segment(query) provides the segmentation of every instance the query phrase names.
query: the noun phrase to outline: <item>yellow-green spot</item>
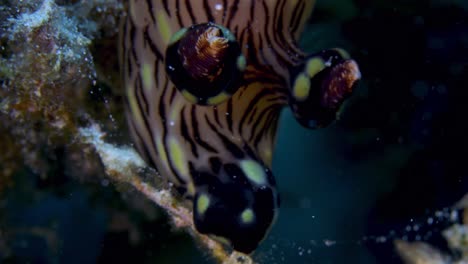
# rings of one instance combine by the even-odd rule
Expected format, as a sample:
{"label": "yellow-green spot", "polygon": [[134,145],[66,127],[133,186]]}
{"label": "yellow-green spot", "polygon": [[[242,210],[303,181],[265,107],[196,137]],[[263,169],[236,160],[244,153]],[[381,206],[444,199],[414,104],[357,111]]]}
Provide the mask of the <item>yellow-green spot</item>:
{"label": "yellow-green spot", "polygon": [[255,217],[254,212],[249,208],[250,209],[245,209],[241,214],[241,219],[242,223],[247,224],[249,224],[253,222]]}
{"label": "yellow-green spot", "polygon": [[297,76],[297,77],[294,83],[293,90],[293,95],[295,99],[302,101],[307,99],[309,95],[311,87],[310,78],[303,73],[302,73]]}
{"label": "yellow-green spot", "polygon": [[188,185],[187,189],[187,193],[190,195],[194,195],[195,191],[195,187],[193,183],[191,182],[189,182]]}
{"label": "yellow-green spot", "polygon": [[243,55],[239,55],[241,56],[238,56],[237,61],[237,67],[239,71],[244,71],[246,67],[246,59]]}
{"label": "yellow-green spot", "polygon": [[334,50],[338,52],[343,59],[349,59],[350,57],[349,53],[343,49],[339,48],[335,48]]}
{"label": "yellow-green spot", "polygon": [[145,89],[150,90],[153,84],[153,67],[151,64],[147,63],[143,63],[141,72],[143,83]]}
{"label": "yellow-green spot", "polygon": [[172,104],[171,103],[171,108],[169,118],[169,124],[178,122],[179,118],[180,118],[180,114],[184,105],[185,105],[185,100],[183,97],[177,96],[174,100]]}
{"label": "yellow-green spot", "polygon": [[205,214],[206,211],[209,207],[210,202],[210,198],[206,195],[205,194],[201,194],[198,198],[196,203],[196,207],[197,213],[201,215]]}
{"label": "yellow-green spot", "polygon": [[240,166],[247,178],[258,185],[263,185],[267,183],[266,175],[265,170],[262,165],[261,165],[257,162],[253,160],[244,160],[240,162]]}
{"label": "yellow-green spot", "polygon": [[215,96],[208,99],[207,102],[210,105],[216,105],[226,100],[230,97],[230,95],[224,92],[221,93]]}
{"label": "yellow-green spot", "polygon": [[178,141],[174,138],[170,138],[169,141],[169,154],[171,158],[172,163],[180,175],[185,178],[188,177],[188,170],[186,158],[184,151],[182,147]]}
{"label": "yellow-green spot", "polygon": [[168,44],[172,34],[170,26],[167,15],[166,14],[163,10],[158,10],[156,16],[157,23],[158,29],[163,41]]}
{"label": "yellow-green spot", "polygon": [[163,143],[162,145],[162,140],[160,136],[156,136],[156,147],[160,156],[160,158],[166,168],[168,167],[168,161],[166,152]]}
{"label": "yellow-green spot", "polygon": [[136,123],[141,126],[142,125],[144,124],[143,118],[139,109],[139,107],[136,99],[133,92],[134,91],[133,87],[128,87],[127,92],[127,98],[129,102],[130,109],[132,113],[132,118],[135,119]]}
{"label": "yellow-green spot", "polygon": [[187,31],[187,28],[182,28],[182,29],[176,32],[171,38],[169,42],[169,45],[171,45],[177,42],[184,36]]}
{"label": "yellow-green spot", "polygon": [[309,77],[312,78],[326,67],[324,61],[320,58],[312,58],[308,60],[306,66],[306,71]]}
{"label": "yellow-green spot", "polygon": [[196,104],[198,101],[197,97],[192,94],[186,90],[184,90],[181,92],[182,94],[185,98],[186,99],[190,102],[194,104]]}

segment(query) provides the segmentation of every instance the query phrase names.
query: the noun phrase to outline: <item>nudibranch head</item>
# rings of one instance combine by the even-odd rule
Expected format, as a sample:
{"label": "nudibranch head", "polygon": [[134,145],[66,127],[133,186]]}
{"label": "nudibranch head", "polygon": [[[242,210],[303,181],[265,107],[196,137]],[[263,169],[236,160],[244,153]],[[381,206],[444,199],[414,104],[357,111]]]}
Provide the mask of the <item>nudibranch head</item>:
{"label": "nudibranch head", "polygon": [[279,198],[276,192],[274,178],[270,170],[255,160],[249,159],[234,163],[230,163],[220,166],[217,175],[205,175],[209,172],[202,172],[194,179],[197,189],[193,204],[193,218],[197,230],[233,247],[237,251],[249,253],[256,249],[265,236],[276,216],[279,205]]}
{"label": "nudibranch head", "polygon": [[166,51],[166,72],[179,91],[184,95],[186,99],[193,103],[205,105],[213,105],[221,103],[230,97],[238,88],[246,63],[245,58],[242,54],[238,43],[235,38],[229,30],[219,25],[212,23],[203,23],[179,30],[171,39],[168,47]]}
{"label": "nudibranch head", "polygon": [[351,94],[356,83],[361,77],[359,69],[356,62],[350,58],[346,52],[340,49],[331,49],[309,56],[303,63],[291,69],[291,75],[296,77],[292,78],[291,87],[290,105],[295,116],[301,125],[310,128],[324,127],[334,121],[341,105]]}

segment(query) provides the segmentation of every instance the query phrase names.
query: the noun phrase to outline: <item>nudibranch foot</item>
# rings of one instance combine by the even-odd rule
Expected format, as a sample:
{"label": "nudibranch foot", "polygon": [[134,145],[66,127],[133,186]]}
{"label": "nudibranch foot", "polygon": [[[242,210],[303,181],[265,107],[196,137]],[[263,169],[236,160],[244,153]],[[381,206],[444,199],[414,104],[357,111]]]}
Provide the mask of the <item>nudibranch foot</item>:
{"label": "nudibranch foot", "polygon": [[232,94],[236,92],[246,63],[245,58],[242,54],[238,43],[230,31],[224,27],[213,23],[203,23],[184,28],[175,33],[171,39],[168,47],[166,51],[166,72],[176,87],[184,96],[188,100],[192,103],[204,105],[216,105],[228,99]]}
{"label": "nudibranch foot", "polygon": [[332,49],[319,52],[320,53],[308,56],[302,63],[291,70],[292,81],[291,86],[290,104],[294,114],[299,123],[308,128],[314,128],[325,127],[335,120],[341,105],[351,94],[356,83],[361,77],[358,65],[344,50],[338,49]]}

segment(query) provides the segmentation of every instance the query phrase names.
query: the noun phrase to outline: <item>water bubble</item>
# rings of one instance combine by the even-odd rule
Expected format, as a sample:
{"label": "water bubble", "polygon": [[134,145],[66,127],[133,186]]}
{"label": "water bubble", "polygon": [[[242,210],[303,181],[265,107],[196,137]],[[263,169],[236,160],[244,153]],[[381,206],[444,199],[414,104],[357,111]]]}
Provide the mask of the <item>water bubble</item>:
{"label": "water bubble", "polygon": [[336,241],[326,239],[324,240],[323,241],[324,245],[328,247],[332,246],[336,244]]}
{"label": "water bubble", "polygon": [[107,187],[109,184],[109,180],[105,179],[104,178],[101,182],[101,184],[103,187]]}
{"label": "water bubble", "polygon": [[458,219],[458,211],[454,210],[450,213],[450,220],[454,222],[456,222]]}
{"label": "water bubble", "polygon": [[376,242],[379,243],[385,243],[387,240],[388,239],[384,236],[380,236],[376,238]]}

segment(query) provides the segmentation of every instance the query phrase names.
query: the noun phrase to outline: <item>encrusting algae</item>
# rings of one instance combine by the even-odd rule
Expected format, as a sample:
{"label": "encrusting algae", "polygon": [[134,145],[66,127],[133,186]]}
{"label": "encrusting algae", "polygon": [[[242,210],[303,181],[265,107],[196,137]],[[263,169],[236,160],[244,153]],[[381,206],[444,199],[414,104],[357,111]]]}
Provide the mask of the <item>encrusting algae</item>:
{"label": "encrusting algae", "polygon": [[[97,79],[95,67],[90,50],[91,43],[98,35],[99,24],[91,20],[92,11],[113,4],[100,18],[110,16],[117,17],[122,10],[122,5],[117,1],[87,1],[83,4],[61,5],[52,0],[43,1],[11,1],[0,8],[0,87],[0,121],[7,130],[0,135],[1,142],[13,142],[17,147],[10,147],[6,155],[0,155],[0,162],[5,168],[3,172],[5,178],[11,177],[15,170],[13,169],[19,162],[7,162],[8,157],[14,156],[16,161],[22,160],[35,171],[41,174],[47,171],[46,157],[38,155],[44,146],[54,147],[69,143],[77,131],[78,123],[87,118],[88,110],[84,108],[90,88]],[[104,19],[102,23],[109,23],[109,19]]]}
{"label": "encrusting algae", "polygon": [[[102,58],[109,54],[109,50],[115,50],[115,42],[118,17],[122,15],[123,5],[120,1],[99,0],[82,3],[61,5],[52,0],[38,1],[22,1],[10,3],[0,9],[1,24],[0,47],[0,121],[3,125],[0,129],[0,146],[3,152],[0,156],[0,191],[14,184],[14,175],[25,166],[46,178],[50,165],[47,161],[54,149],[65,147],[71,156],[81,160],[74,160],[79,164],[86,164],[81,174],[92,175],[100,171],[103,164],[107,175],[122,191],[134,188],[163,208],[172,216],[176,227],[185,228],[210,250],[214,258],[225,263],[254,263],[249,257],[237,253],[229,254],[219,243],[198,234],[194,231],[190,211],[172,195],[169,185],[158,176],[156,172],[150,170],[150,176],[142,177],[141,172],[146,166],[132,149],[125,147],[121,148],[102,141],[103,135],[93,119],[113,130],[122,110],[117,103],[98,96],[94,90],[97,84],[106,87],[115,85],[115,65],[105,65],[112,62]],[[92,49],[99,54],[102,49],[102,57],[94,58],[90,51]],[[88,162],[96,159],[93,148],[100,158],[100,162]],[[93,100],[100,100],[101,107],[97,109]],[[151,178],[150,182],[145,182],[141,178]],[[109,118],[109,114],[118,117]],[[95,65],[95,60],[101,64]]]}

